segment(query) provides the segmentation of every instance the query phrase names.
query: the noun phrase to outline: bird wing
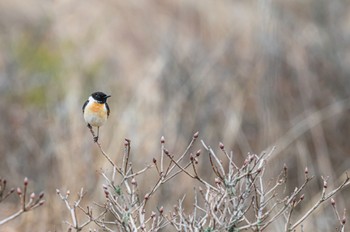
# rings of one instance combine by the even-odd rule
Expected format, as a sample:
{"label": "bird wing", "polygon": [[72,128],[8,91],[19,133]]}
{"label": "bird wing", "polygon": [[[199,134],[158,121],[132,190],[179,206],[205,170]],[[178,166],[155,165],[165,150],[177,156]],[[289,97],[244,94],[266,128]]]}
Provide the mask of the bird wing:
{"label": "bird wing", "polygon": [[82,108],[83,114],[85,109],[85,108],[89,102],[89,100],[87,100],[84,104]]}
{"label": "bird wing", "polygon": [[108,104],[106,102],[105,104],[107,111],[107,117],[108,117],[110,113],[110,109]]}

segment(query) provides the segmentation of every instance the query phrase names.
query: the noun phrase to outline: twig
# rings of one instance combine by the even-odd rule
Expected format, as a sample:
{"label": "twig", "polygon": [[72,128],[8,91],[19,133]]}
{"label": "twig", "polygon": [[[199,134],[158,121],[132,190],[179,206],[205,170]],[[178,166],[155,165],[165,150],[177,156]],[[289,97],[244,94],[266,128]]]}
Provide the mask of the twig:
{"label": "twig", "polygon": [[322,193],[321,198],[317,201],[313,207],[312,207],[298,220],[290,227],[290,231],[292,231],[294,229],[306,219],[316,208],[318,208],[321,203],[330,198],[345,187],[350,183],[349,181],[350,179],[347,173],[346,174],[346,178],[340,186],[339,186],[328,194],[326,196],[325,191],[326,188],[324,186]]}
{"label": "twig", "polygon": [[[34,193],[30,194],[29,200],[27,203],[27,197],[28,178],[26,177],[24,178],[24,182],[23,193],[20,187],[17,188],[17,193],[21,200],[20,205],[21,203],[21,208],[15,213],[11,215],[0,221],[0,225],[4,224],[16,218],[22,214],[26,212],[30,211],[44,204],[45,200],[43,199],[44,197],[44,192],[40,193],[38,197],[37,198],[35,194]],[[14,189],[12,189],[1,199],[3,199],[7,198],[10,194],[14,192]],[[3,181],[3,185],[2,190],[5,190],[6,184],[6,180],[5,183]]]}

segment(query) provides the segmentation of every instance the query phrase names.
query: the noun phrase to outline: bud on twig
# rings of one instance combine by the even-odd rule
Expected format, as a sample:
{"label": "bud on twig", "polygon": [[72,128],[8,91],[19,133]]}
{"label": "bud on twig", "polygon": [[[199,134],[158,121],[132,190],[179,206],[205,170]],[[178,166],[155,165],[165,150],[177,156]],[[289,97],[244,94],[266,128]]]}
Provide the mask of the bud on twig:
{"label": "bud on twig", "polygon": [[246,158],[244,161],[243,165],[246,166],[247,165],[249,160]]}
{"label": "bud on twig", "polygon": [[220,149],[223,150],[224,149],[224,145],[221,141],[219,144]]}
{"label": "bud on twig", "polygon": [[22,193],[22,191],[18,186],[17,191],[17,193],[20,197]]}
{"label": "bud on twig", "polygon": [[304,170],[305,176],[305,178],[308,179],[309,178],[308,175],[309,172],[308,167],[305,167],[305,172]]}
{"label": "bud on twig", "polygon": [[33,191],[30,196],[31,199],[34,199],[36,195],[35,194]]}
{"label": "bud on twig", "polygon": [[145,200],[148,200],[149,198],[149,194],[147,193],[144,197]]}
{"label": "bud on twig", "polygon": [[198,138],[199,134],[198,130],[195,134],[194,132],[193,138],[196,139]]}
{"label": "bud on twig", "polygon": [[153,163],[156,164],[157,162],[157,161],[154,157],[153,159]]}
{"label": "bud on twig", "polygon": [[342,223],[344,226],[346,222],[346,209],[344,209],[344,211],[342,220],[341,224]]}
{"label": "bud on twig", "polygon": [[200,157],[201,150],[200,148],[196,153],[195,155],[198,157],[199,155]]}
{"label": "bud on twig", "polygon": [[27,186],[28,184],[28,178],[26,176],[24,179],[24,185]]}
{"label": "bud on twig", "polygon": [[151,213],[151,218],[153,218],[157,215],[156,214],[153,210]]}
{"label": "bud on twig", "polygon": [[165,143],[165,139],[164,136],[161,136],[161,140],[160,140],[163,145]]}
{"label": "bud on twig", "polygon": [[168,153],[170,152],[166,149],[163,150],[166,155],[170,154]]}
{"label": "bud on twig", "polygon": [[137,184],[136,180],[137,179],[133,178],[132,177],[131,184],[136,186]]}
{"label": "bud on twig", "polygon": [[336,203],[335,202],[335,201],[332,197],[331,200],[331,205],[334,207]]}
{"label": "bud on twig", "polygon": [[105,197],[108,198],[109,197],[109,193],[108,190],[105,190],[104,193],[105,193]]}
{"label": "bud on twig", "polygon": [[161,206],[159,210],[160,214],[163,214],[164,210],[163,206]]}

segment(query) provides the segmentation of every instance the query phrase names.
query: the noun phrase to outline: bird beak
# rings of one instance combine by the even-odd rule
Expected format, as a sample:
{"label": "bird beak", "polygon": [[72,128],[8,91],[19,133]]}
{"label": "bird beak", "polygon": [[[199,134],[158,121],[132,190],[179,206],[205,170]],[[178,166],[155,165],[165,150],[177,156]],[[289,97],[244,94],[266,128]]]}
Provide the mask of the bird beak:
{"label": "bird beak", "polygon": [[109,95],[104,98],[106,99],[110,97],[112,96],[110,95]]}

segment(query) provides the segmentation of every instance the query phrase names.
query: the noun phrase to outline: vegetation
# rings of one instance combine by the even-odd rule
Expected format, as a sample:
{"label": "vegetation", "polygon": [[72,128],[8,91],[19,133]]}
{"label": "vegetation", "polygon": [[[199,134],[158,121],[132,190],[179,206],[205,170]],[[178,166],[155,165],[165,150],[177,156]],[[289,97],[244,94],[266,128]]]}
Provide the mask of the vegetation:
{"label": "vegetation", "polygon": [[[343,228],[344,208],[348,209],[350,204],[348,184],[343,185],[349,168],[350,136],[348,114],[350,109],[349,76],[349,19],[350,6],[346,0],[324,1],[320,0],[294,1],[290,0],[252,1],[171,0],[153,1],[35,1],[5,0],[0,2],[0,173],[3,197],[14,187],[14,192],[0,203],[0,222],[23,208],[23,196],[29,203],[31,193],[35,192],[34,204],[38,199],[41,191],[45,192],[45,203],[1,225],[1,231],[73,231],[89,222],[82,230],[102,230],[98,220],[112,222],[124,212],[115,205],[125,205],[135,213],[146,201],[144,219],[131,214],[121,218],[127,226],[132,215],[138,228],[150,218],[144,229],[152,228],[151,221],[161,219],[167,230],[202,225],[203,231],[221,230],[225,223],[231,223],[240,217],[229,217],[230,213],[220,201],[216,212],[210,212],[212,205],[206,205],[206,197],[234,201],[242,194],[247,197],[241,201],[244,207],[249,206],[243,220],[236,223],[232,230],[251,225],[248,231],[261,229],[275,215],[279,215],[266,227],[265,231],[285,231],[297,224],[296,231],[335,231]],[[111,115],[100,131],[101,147],[95,145],[82,117],[81,106],[93,91],[102,91],[112,95],[109,100]],[[195,130],[201,132],[186,153],[186,148]],[[244,177],[237,179],[236,196],[230,186],[240,171]],[[275,188],[276,195],[269,200],[269,192],[279,180],[284,182]],[[131,138],[128,160],[124,156],[128,149],[123,138]],[[330,199],[324,200],[340,186],[344,188]],[[23,194],[25,176],[29,180],[27,194]],[[116,229],[120,225],[105,224],[107,228]],[[77,194],[83,196],[74,209]],[[137,204],[128,206],[133,198],[138,198]],[[77,224],[74,223],[71,212],[76,212]],[[19,198],[16,190],[18,185],[23,193]],[[158,142],[163,135],[166,141],[163,145]],[[226,154],[220,147],[220,142],[225,145]],[[147,201],[144,196],[154,190]],[[170,163],[172,172],[165,173]],[[295,189],[300,190],[291,201]],[[307,166],[308,172],[309,181],[304,172]],[[86,213],[91,211],[93,222]],[[125,178],[142,171],[133,178]],[[163,218],[159,213],[163,205]],[[273,209],[272,203],[280,202]],[[263,169],[257,173],[260,163]],[[6,178],[6,189],[2,186]],[[108,201],[110,208],[104,208]]]}

